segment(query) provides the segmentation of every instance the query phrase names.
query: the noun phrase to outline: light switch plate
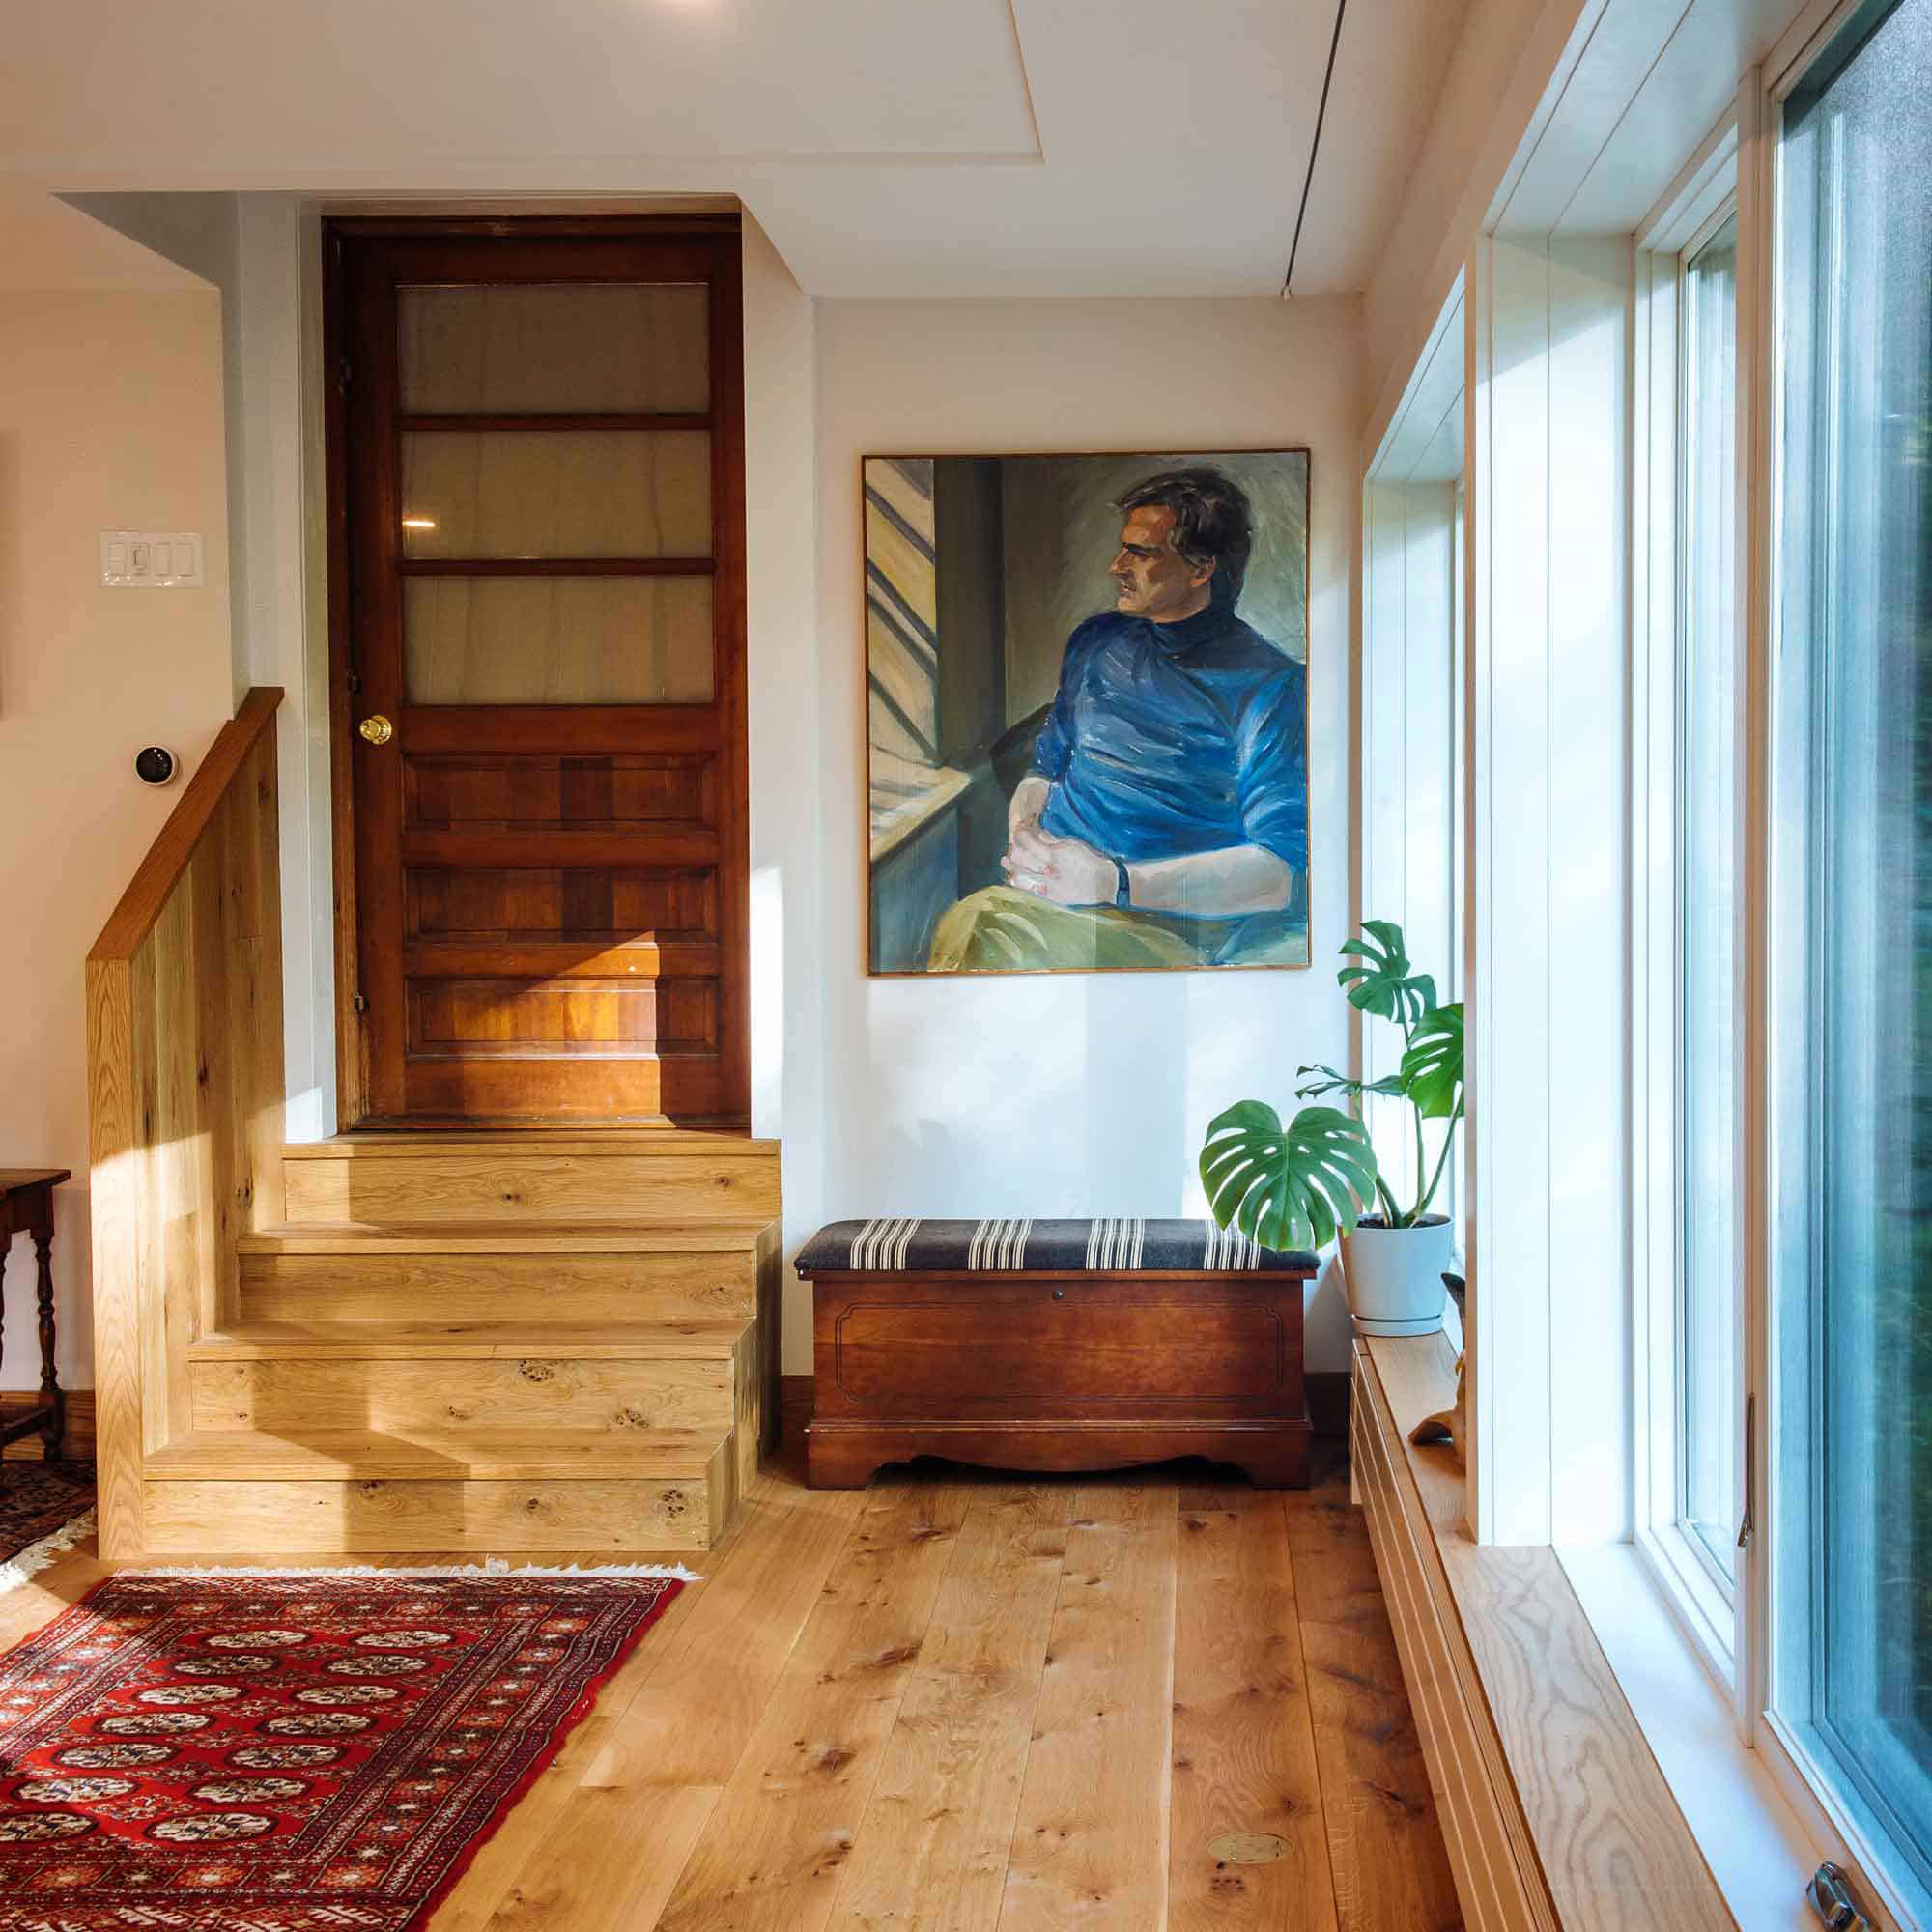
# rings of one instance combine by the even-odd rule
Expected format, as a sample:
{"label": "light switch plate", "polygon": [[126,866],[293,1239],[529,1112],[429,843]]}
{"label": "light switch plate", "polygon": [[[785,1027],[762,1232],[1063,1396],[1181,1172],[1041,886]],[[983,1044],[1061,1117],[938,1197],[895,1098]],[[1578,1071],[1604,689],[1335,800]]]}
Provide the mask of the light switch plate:
{"label": "light switch plate", "polygon": [[107,587],[201,587],[203,583],[203,547],[200,532],[112,530],[99,533],[101,583]]}

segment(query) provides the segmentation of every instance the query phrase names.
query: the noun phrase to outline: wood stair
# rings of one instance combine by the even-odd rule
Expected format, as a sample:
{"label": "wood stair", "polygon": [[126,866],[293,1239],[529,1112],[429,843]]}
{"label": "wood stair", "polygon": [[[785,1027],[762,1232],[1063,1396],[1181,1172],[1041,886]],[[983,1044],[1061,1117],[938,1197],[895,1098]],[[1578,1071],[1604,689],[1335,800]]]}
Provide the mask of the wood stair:
{"label": "wood stair", "polygon": [[779,1171],[777,1143],[668,1127],[636,1132],[361,1133],[282,1151],[288,1220],[238,1236],[232,1303],[208,1330],[169,1351],[166,1432],[142,1459],[143,1544],[153,1553],[190,1552],[612,1551],[708,1548],[724,1529],[778,1424]]}

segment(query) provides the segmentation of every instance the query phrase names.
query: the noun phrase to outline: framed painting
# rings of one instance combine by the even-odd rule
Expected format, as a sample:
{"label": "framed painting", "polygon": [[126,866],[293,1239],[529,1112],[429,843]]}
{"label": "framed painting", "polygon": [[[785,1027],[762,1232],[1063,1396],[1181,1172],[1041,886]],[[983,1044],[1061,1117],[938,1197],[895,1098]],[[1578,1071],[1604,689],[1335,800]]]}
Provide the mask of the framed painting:
{"label": "framed painting", "polygon": [[1307,679],[1310,458],[1307,449],[1207,453],[1003,456],[867,456],[863,461],[868,743],[868,970],[878,975],[1305,967],[1310,962]]}

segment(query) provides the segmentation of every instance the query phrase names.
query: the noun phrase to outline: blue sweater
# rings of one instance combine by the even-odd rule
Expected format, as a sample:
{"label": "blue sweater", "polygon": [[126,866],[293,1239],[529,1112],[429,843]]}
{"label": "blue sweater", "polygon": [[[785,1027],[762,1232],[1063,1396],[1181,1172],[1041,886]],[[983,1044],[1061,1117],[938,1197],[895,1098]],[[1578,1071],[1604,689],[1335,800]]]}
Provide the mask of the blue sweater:
{"label": "blue sweater", "polygon": [[1057,696],[1037,740],[1031,770],[1054,785],[1040,822],[1048,833],[1081,839],[1109,856],[1132,863],[1254,844],[1276,854],[1299,876],[1307,867],[1306,669],[1228,610],[1212,608],[1169,626],[1109,611],[1087,620],[1073,632],[1065,653]]}

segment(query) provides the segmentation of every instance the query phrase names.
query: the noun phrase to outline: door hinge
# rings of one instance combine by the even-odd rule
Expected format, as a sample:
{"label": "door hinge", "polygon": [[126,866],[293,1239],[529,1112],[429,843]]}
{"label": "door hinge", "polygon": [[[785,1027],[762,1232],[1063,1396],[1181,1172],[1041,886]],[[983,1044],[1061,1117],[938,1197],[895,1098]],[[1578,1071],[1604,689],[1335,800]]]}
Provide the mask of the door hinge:
{"label": "door hinge", "polygon": [[1745,1494],[1744,1511],[1737,1539],[1737,1548],[1742,1551],[1749,1547],[1755,1534],[1756,1475],[1755,1394],[1747,1397],[1744,1450],[1745,1471]]}
{"label": "door hinge", "polygon": [[358,1014],[365,1014],[368,1009],[368,1002],[365,996],[358,991],[352,994],[351,1002],[353,1009]]}
{"label": "door hinge", "polygon": [[349,694],[353,696],[360,694],[362,687],[362,681],[356,672],[351,670],[346,673],[346,687]]}
{"label": "door hinge", "polygon": [[1828,1861],[1820,1864],[1805,1889],[1805,1896],[1824,1924],[1833,1932],[1876,1932],[1872,1922],[1862,1911],[1844,1872],[1833,1863]]}
{"label": "door hinge", "polygon": [[338,364],[337,380],[339,388],[346,390],[351,385],[353,379],[353,363],[345,356]]}

